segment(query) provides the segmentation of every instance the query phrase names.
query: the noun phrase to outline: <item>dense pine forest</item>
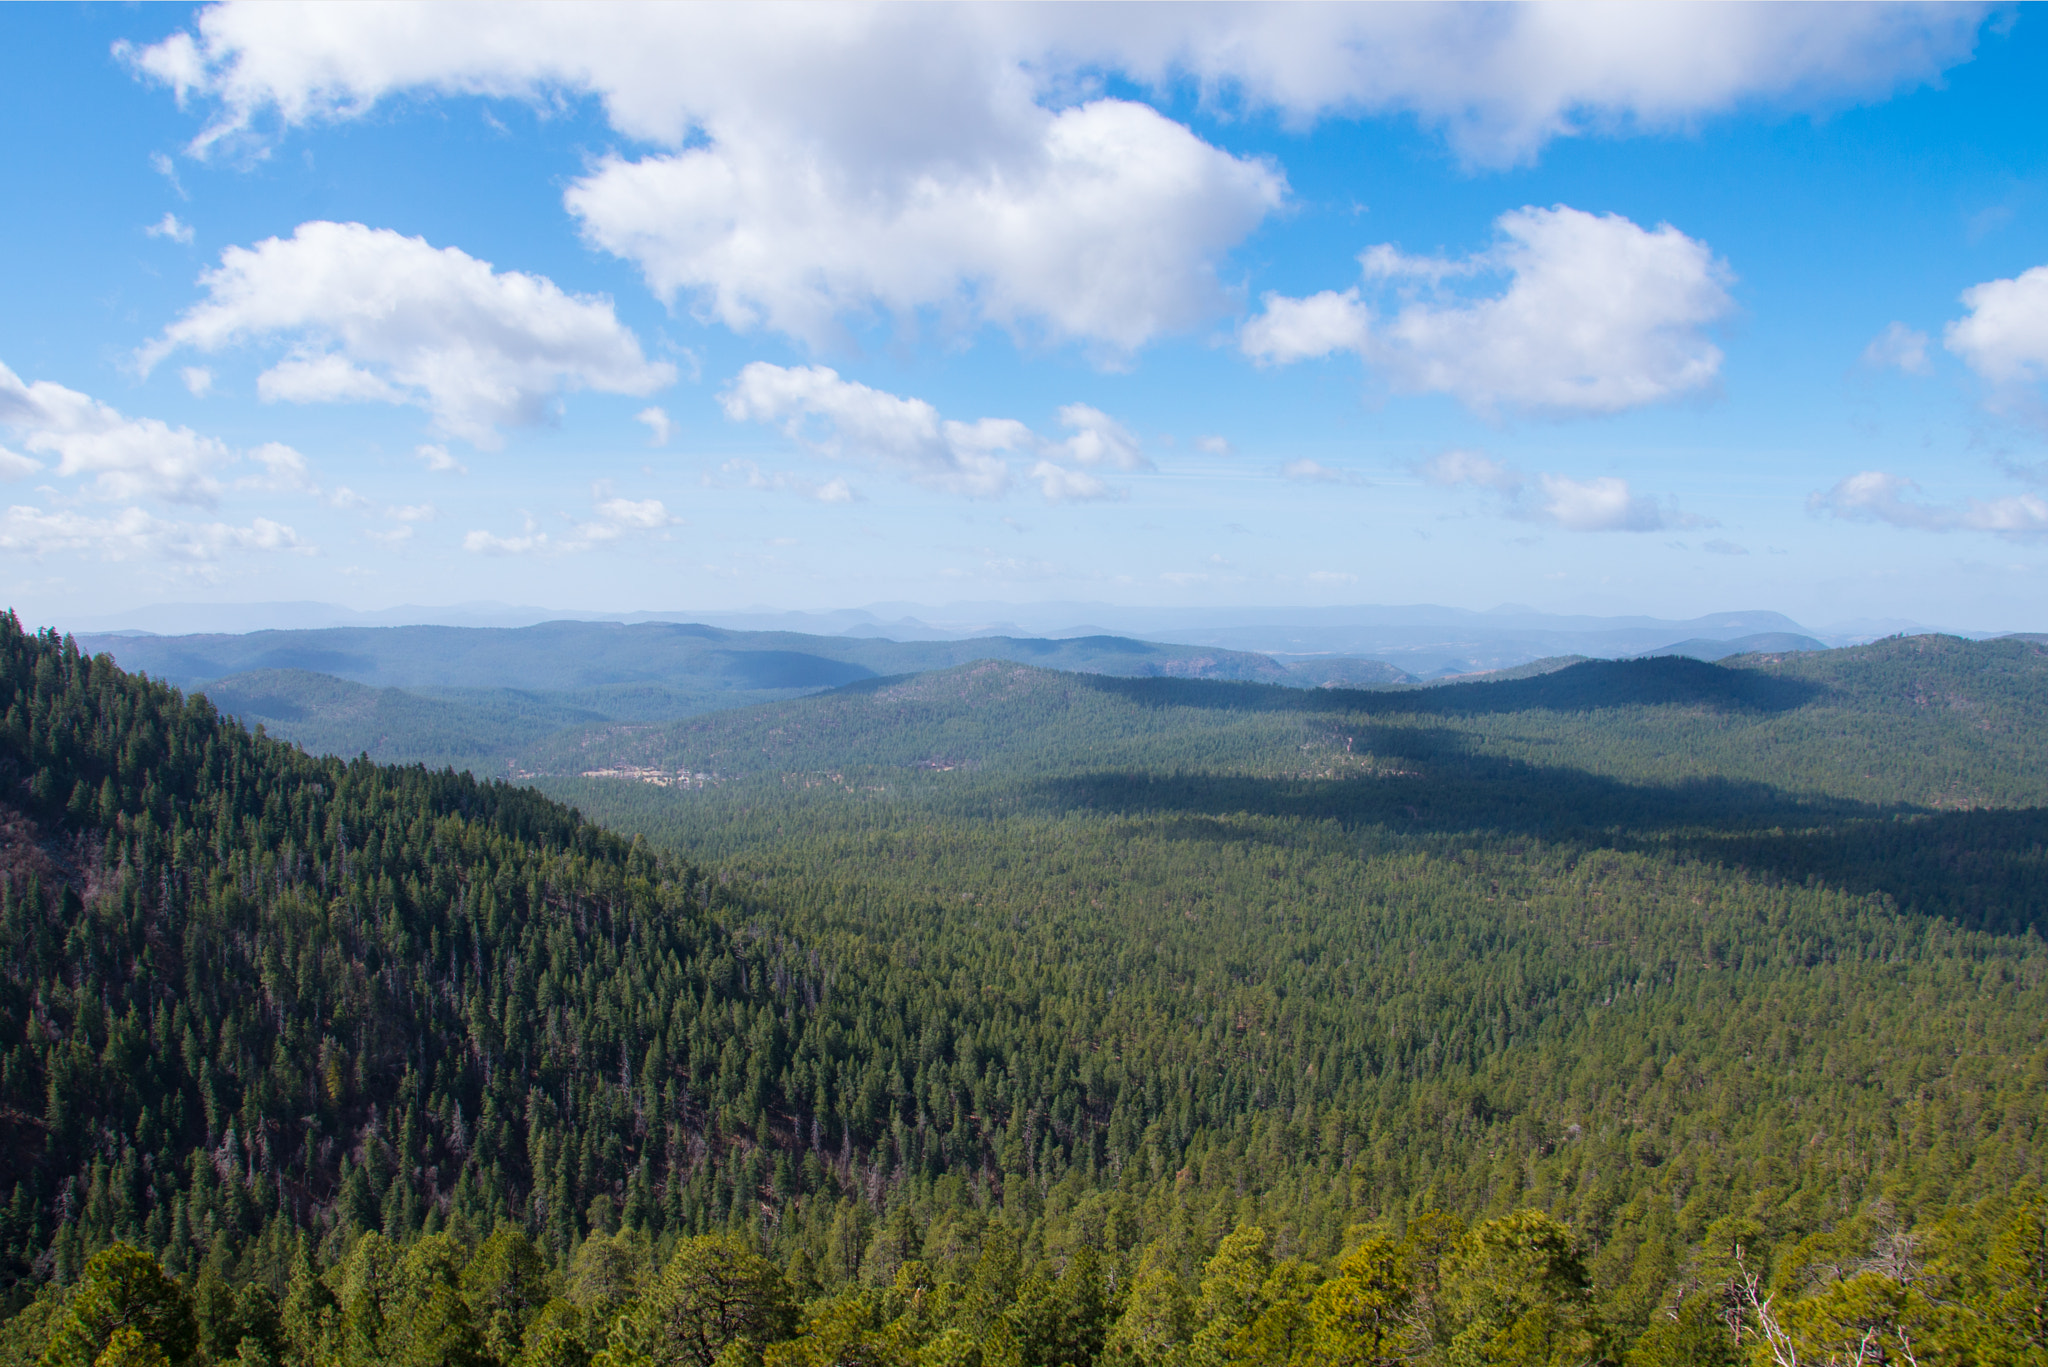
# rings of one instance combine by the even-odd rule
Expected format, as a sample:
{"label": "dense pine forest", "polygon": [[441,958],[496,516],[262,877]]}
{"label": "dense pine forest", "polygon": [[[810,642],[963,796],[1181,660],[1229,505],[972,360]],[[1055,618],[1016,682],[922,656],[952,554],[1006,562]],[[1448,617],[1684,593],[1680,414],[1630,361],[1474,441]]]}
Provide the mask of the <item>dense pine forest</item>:
{"label": "dense pine forest", "polygon": [[[1586,664],[1520,681],[1376,693],[1077,676],[985,663],[653,728],[627,729],[534,788],[308,754],[9,616],[0,619],[0,1275],[8,1286],[0,1361],[54,1363],[957,1365],[1976,1363],[2048,1365],[2048,768],[2048,653],[2037,643],[1922,639],[1802,656]],[[573,776],[626,764],[663,784]]]}

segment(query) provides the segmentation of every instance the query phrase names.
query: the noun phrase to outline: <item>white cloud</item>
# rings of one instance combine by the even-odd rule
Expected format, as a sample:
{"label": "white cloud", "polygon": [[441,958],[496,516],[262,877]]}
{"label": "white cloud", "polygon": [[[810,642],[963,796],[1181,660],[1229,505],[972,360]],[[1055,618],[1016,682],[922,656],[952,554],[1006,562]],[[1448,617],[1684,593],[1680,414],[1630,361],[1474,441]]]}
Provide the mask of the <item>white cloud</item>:
{"label": "white cloud", "polygon": [[212,372],[205,367],[190,366],[181,368],[180,373],[181,381],[192,396],[200,398],[206,397],[211,393],[214,380]]}
{"label": "white cloud", "polygon": [[[610,495],[605,484],[597,487],[592,518],[573,522],[569,535],[553,538],[529,515],[520,535],[502,537],[485,530],[472,530],[463,537],[463,549],[469,553],[502,556],[583,552],[640,533],[658,532],[679,522],[659,499],[633,500]],[[418,510],[393,508],[389,515],[396,518]],[[424,510],[427,517],[435,514],[430,506]]]}
{"label": "white cloud", "polygon": [[1262,364],[1287,364],[1298,360],[1320,358],[1341,350],[1363,354],[1369,342],[1370,314],[1355,288],[1344,292],[1324,291],[1298,300],[1270,292],[1263,297],[1263,311],[1245,324],[1239,337],[1243,353]]}
{"label": "white cloud", "polygon": [[194,28],[147,48],[117,48],[143,74],[215,106],[194,151],[247,133],[266,114],[292,125],[359,116],[399,92],[529,98],[595,93],[618,131],[644,142],[681,146],[691,133],[780,116],[796,127],[840,124],[843,141],[879,159],[938,161],[1001,136],[1006,105],[1057,99],[1088,75],[1123,75],[1156,87],[1193,77],[1212,101],[1276,111],[1299,124],[1332,115],[1414,113],[1475,161],[1524,159],[1552,138],[1636,130],[1683,130],[1703,116],[1760,99],[1793,108],[1827,108],[1936,79],[1944,68],[1969,58],[1984,6],[1636,6],[1544,4],[1480,9],[1436,6],[834,7],[796,23],[761,7],[503,4],[485,42],[462,8],[325,5],[293,11],[246,1],[202,9]]}
{"label": "white cloud", "polygon": [[261,398],[294,402],[378,401],[415,403],[430,411],[438,428],[483,447],[499,445],[498,427],[543,420],[549,401],[564,391],[583,389],[642,395],[674,382],[674,367],[645,359],[635,334],[620,324],[609,300],[568,294],[546,278],[494,267],[455,248],[435,249],[423,239],[353,223],[307,222],[290,239],[270,238],[250,248],[230,247],[199,281],[209,294],[140,353],[145,369],[181,347],[213,352],[238,343],[284,339],[291,350],[258,380]]}
{"label": "white cloud", "polygon": [[1027,445],[1030,432],[1020,423],[986,420],[973,425],[941,419],[936,409],[924,400],[902,398],[840,377],[837,372],[822,366],[787,368],[756,361],[744,367],[720,400],[728,419],[775,424],[795,440],[828,457],[901,467],[917,482],[972,497],[998,497],[1007,487],[1011,473],[1003,454]]}
{"label": "white cloud", "polygon": [[767,327],[819,346],[838,337],[843,320],[882,309],[906,320],[927,313],[948,329],[988,322],[1058,340],[1079,339],[1127,353],[1163,333],[1184,330],[1224,307],[1214,263],[1283,201],[1284,179],[1264,162],[1231,156],[1141,103],[1100,99],[1055,113],[1021,100],[1006,110],[996,145],[973,149],[964,165],[853,170],[813,143],[812,130],[750,122],[721,127],[706,146],[631,161],[610,156],[570,188],[564,200],[592,243],[635,263],[659,297],[691,299],[704,313],[738,332]]}
{"label": "white cloud", "polygon": [[0,446],[0,479],[14,480],[24,478],[43,469],[41,462]]}
{"label": "white cloud", "polygon": [[970,423],[946,419],[927,401],[898,396],[847,380],[825,366],[787,368],[759,361],[744,367],[721,398],[728,419],[773,424],[813,451],[828,458],[897,469],[917,483],[967,497],[1000,497],[1012,480],[1011,456],[1035,458],[1030,475],[1050,499],[1113,496],[1095,477],[1073,478],[1044,474],[1045,467],[1110,464],[1128,470],[1147,465],[1136,438],[1109,416],[1083,404],[1062,407],[1059,419],[1074,435],[1058,442],[1041,437],[1019,420],[986,418]]}
{"label": "white cloud", "polygon": [[1650,497],[1636,493],[1625,479],[1609,476],[1580,480],[1553,473],[1537,473],[1533,479],[1514,467],[1473,452],[1447,451],[1423,463],[1419,471],[1427,482],[1445,487],[1468,486],[1489,490],[1499,496],[1502,511],[1511,517],[1577,532],[1643,532],[1682,527],[1715,526],[1711,520],[1665,508]]}
{"label": "white cloud", "polygon": [[2016,540],[2048,535],[2048,499],[2032,494],[2010,495],[1992,499],[1971,498],[1958,505],[1929,504],[1917,497],[1920,488],[1913,480],[1881,471],[1864,471],[1840,481],[1828,491],[1810,496],[1808,510],[1848,520],[1883,522],[1899,528],[1940,532],[1981,530]]}
{"label": "white cloud", "polygon": [[665,410],[658,406],[650,406],[636,414],[636,421],[648,427],[650,434],[650,446],[666,446],[674,430],[672,420]]}
{"label": "white cloud", "polygon": [[616,541],[637,533],[659,532],[682,521],[672,515],[660,499],[633,500],[612,495],[608,485],[600,485],[597,490],[593,518],[575,524],[573,536],[560,544],[564,550],[582,550],[597,545]]}
{"label": "white cloud", "polygon": [[463,541],[463,549],[468,553],[502,556],[510,556],[531,554],[556,548],[546,533],[533,531],[514,537],[500,537],[483,530],[473,530],[466,534]]}
{"label": "white cloud", "polygon": [[224,523],[171,522],[131,506],[107,517],[92,517],[73,510],[48,510],[27,506],[13,506],[0,516],[0,551],[39,557],[58,552],[84,552],[109,561],[159,560],[196,565],[211,564],[234,552],[311,551],[291,527],[259,516],[243,527]]}
{"label": "white cloud", "polygon": [[172,212],[166,212],[162,219],[144,230],[149,236],[165,238],[184,245],[190,245],[194,239],[194,230],[190,225],[182,222]]}
{"label": "white cloud", "polygon": [[1326,466],[1312,459],[1303,457],[1284,464],[1279,472],[1286,479],[1302,482],[1345,483],[1355,482],[1355,478],[1344,471]]}
{"label": "white cloud", "polygon": [[423,444],[415,448],[415,456],[432,472],[468,475],[468,467],[449,453],[445,446],[437,444]]}
{"label": "white cloud", "polygon": [[1747,548],[1725,539],[1717,538],[1703,543],[1702,549],[1709,553],[1727,556],[1745,556],[1751,553]]}
{"label": "white cloud", "polygon": [[645,529],[651,529],[669,525],[677,520],[669,516],[662,501],[653,499],[636,501],[616,497],[603,500],[596,506],[600,517],[618,526]]}
{"label": "white cloud", "polygon": [[1151,468],[1151,462],[1142,452],[1139,440],[1128,429],[1105,413],[1088,405],[1076,403],[1063,406],[1057,413],[1061,425],[1073,431],[1073,436],[1044,450],[1061,460],[1088,466],[1107,464],[1126,470]]}
{"label": "white cloud", "polygon": [[337,354],[295,354],[258,376],[258,396],[266,402],[317,403],[360,402],[402,403],[406,396],[402,391]]}
{"label": "white cloud", "polygon": [[[1445,393],[1484,415],[1505,408],[1560,414],[1615,412],[1700,391],[1716,378],[1723,355],[1703,331],[1734,309],[1726,288],[1732,277],[1706,245],[1665,224],[1647,231],[1627,219],[1561,207],[1516,209],[1497,219],[1497,245],[1462,261],[1409,257],[1382,245],[1359,258],[1369,282],[1391,282],[1405,298],[1391,313],[1378,318],[1357,289],[1296,299],[1271,294],[1240,334],[1240,349],[1261,363],[1285,362],[1351,350],[1403,391]],[[1507,287],[1499,294],[1464,297],[1445,288],[1445,281],[1507,275]]]}
{"label": "white cloud", "polygon": [[1668,516],[1653,500],[1634,493],[1625,479],[1609,476],[1580,481],[1553,474],[1538,475],[1537,519],[1573,531],[1650,531],[1684,523]]}
{"label": "white cloud", "polygon": [[[751,460],[737,458],[724,462],[720,469],[725,476],[739,479],[745,488],[784,493],[831,504],[861,502],[861,496],[842,476],[821,482],[793,472],[764,472]],[[706,487],[725,487],[721,481],[708,474],[702,477]]]}
{"label": "white cloud", "polygon": [[1227,457],[1235,454],[1236,448],[1228,439],[1220,435],[1199,436],[1195,443],[1196,448],[1206,454],[1221,457]]}
{"label": "white cloud", "polygon": [[1333,116],[1413,114],[1473,162],[1525,161],[1553,137],[1686,128],[1704,116],[1756,101],[1823,110],[1927,81],[1969,56],[1984,10],[1971,6],[1054,6],[832,6],[793,24],[776,6],[504,4],[483,38],[463,7],[227,4],[202,8],[193,29],[121,54],[141,73],[210,108],[194,154],[271,129],[359,117],[396,95],[512,97],[549,105],[594,95],[622,138],[663,149],[634,161],[611,156],[570,189],[570,202],[592,240],[632,259],[664,296],[684,296],[729,325],[827,337],[847,314],[931,312],[948,327],[984,320],[1127,350],[1217,308],[1214,266],[1279,202],[1285,187],[1272,168],[1228,155],[1141,103],[1089,98],[1119,78],[1170,98],[1191,84],[1226,113],[1274,111],[1296,126]]}
{"label": "white cloud", "polygon": [[46,380],[28,384],[0,363],[0,425],[13,431],[30,454],[56,457],[59,476],[89,479],[94,496],[117,501],[148,495],[174,502],[211,506],[221,488],[213,472],[234,459],[232,452],[220,441],[155,419],[132,419],[82,393]]}
{"label": "white cloud", "polygon": [[1411,113],[1442,133],[1467,161],[1495,165],[1527,160],[1552,138],[1687,128],[1705,115],[1760,100],[1795,108],[1825,108],[1933,80],[1947,66],[1968,59],[1985,7],[1531,4],[1493,7],[1392,5],[1192,6],[1165,20],[1144,9],[1127,17],[1117,37],[1132,75],[1192,73],[1217,95],[1281,111],[1299,123],[1332,114]]}
{"label": "white cloud", "polygon": [[1443,452],[1423,463],[1420,472],[1428,482],[1442,486],[1470,485],[1512,494],[1523,486],[1524,479],[1520,472],[1508,465],[1475,452],[1454,449]]}
{"label": "white cloud", "polygon": [[1929,339],[1926,333],[1910,328],[1902,322],[1893,321],[1866,346],[1861,358],[1865,365],[1875,369],[1896,368],[1911,374],[1925,374],[1930,369],[1927,354]]}
{"label": "white cloud", "polygon": [[1971,287],[1960,296],[1970,314],[1948,325],[1944,332],[1944,345],[1994,386],[2015,387],[2048,379],[2048,266],[2036,266],[2011,279],[1994,280]]}
{"label": "white cloud", "polygon": [[1113,487],[1087,471],[1070,469],[1042,459],[1031,468],[1029,478],[1039,481],[1042,494],[1049,502],[1095,501],[1122,497],[1123,491]]}
{"label": "white cloud", "polygon": [[217,102],[218,115],[192,150],[243,134],[268,110],[290,124],[356,116],[397,91],[549,97],[593,91],[626,136],[670,149],[631,160],[609,155],[570,188],[565,200],[592,242],[634,262],[664,299],[684,297],[734,329],[771,328],[815,343],[835,336],[843,319],[881,309],[955,328],[985,322],[1123,351],[1212,315],[1224,305],[1214,264],[1283,200],[1285,179],[1266,162],[1225,153],[1143,103],[1113,98],[1076,102],[1069,34],[1028,32],[1046,20],[965,11],[842,7],[797,25],[742,7],[602,7],[575,13],[539,6],[503,11],[494,42],[480,46],[467,19],[436,9],[366,13],[335,7],[296,27],[256,9],[216,8],[201,13],[197,31],[127,55],[148,76]]}
{"label": "white cloud", "polygon": [[257,447],[248,453],[249,459],[262,467],[265,475],[240,482],[243,487],[252,487],[278,491],[299,491],[318,492],[305,458],[293,448],[285,444],[273,442]]}
{"label": "white cloud", "polygon": [[180,182],[174,161],[169,155],[159,151],[150,153],[149,159],[152,169],[167,179],[175,192],[181,200],[189,200],[190,196]]}

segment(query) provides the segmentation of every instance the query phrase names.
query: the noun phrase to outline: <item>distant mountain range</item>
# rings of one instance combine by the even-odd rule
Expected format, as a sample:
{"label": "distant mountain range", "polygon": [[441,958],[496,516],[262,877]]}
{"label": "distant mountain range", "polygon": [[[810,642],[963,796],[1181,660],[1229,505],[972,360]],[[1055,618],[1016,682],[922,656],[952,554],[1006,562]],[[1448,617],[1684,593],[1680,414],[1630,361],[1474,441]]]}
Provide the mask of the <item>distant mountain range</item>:
{"label": "distant mountain range", "polygon": [[[1832,647],[1935,628],[1904,622],[1857,622],[1838,629],[1811,629],[1773,611],[1736,611],[1689,619],[1551,614],[1512,604],[1481,612],[1432,605],[1327,607],[1139,608],[1080,602],[1025,604],[962,602],[939,606],[895,602],[822,612],[771,611],[594,613],[479,602],[442,607],[404,606],[367,613],[311,602],[227,605],[166,604],[66,627],[85,634],[195,635],[428,626],[513,629],[563,622],[693,625],[727,630],[908,643],[954,642],[990,638],[1062,640],[1115,637],[1269,656],[1285,669],[1330,657],[1374,660],[1417,679],[1470,675],[1567,655],[1615,658],[1665,651],[1713,657],[1729,643],[1775,635],[1807,638],[1811,645],[1742,647],[1771,649]],[[1360,673],[1357,666],[1326,666],[1315,682],[1354,684],[1395,681],[1399,675]]]}
{"label": "distant mountain range", "polygon": [[125,668],[208,695],[221,709],[313,750],[498,772],[544,737],[575,728],[649,724],[804,695],[866,679],[919,673],[992,658],[1072,672],[1139,677],[1204,678],[1312,686],[1335,681],[1350,685],[1410,682],[1403,670],[1368,660],[1310,661],[1290,666],[1257,653],[1102,636],[1063,639],[988,637],[954,641],[899,642],[880,638],[735,631],[699,624],[561,621],[516,628],[423,626],[334,628],[207,635],[85,634],[77,638],[83,650],[109,653]]}
{"label": "distant mountain range", "polygon": [[70,619],[61,624],[74,633],[145,632],[168,635],[419,625],[514,628],[556,621],[696,623],[731,630],[877,638],[901,642],[950,641],[995,636],[1061,639],[1105,635],[1191,644],[1280,656],[1344,655],[1383,658],[1416,675],[1471,673],[1569,653],[1614,657],[1643,653],[1694,640],[1723,640],[1776,631],[1807,636],[1827,646],[1854,644],[1887,635],[1948,629],[1901,619],[1868,619],[1813,628],[1769,611],[1737,611],[1690,619],[1547,613],[1514,604],[1481,612],[1435,605],[1357,605],[1330,607],[1130,607],[1088,602],[1011,603],[968,601],[940,605],[893,602],[826,611],[771,610],[598,612],[485,602],[359,611],[327,603],[161,604],[92,619]]}
{"label": "distant mountain range", "polygon": [[1695,638],[1639,653],[1643,657],[1684,656],[1705,661],[1716,661],[1744,654],[1777,654],[1828,649],[1826,644],[1810,636],[1793,632],[1763,632],[1731,639]]}
{"label": "distant mountain range", "polygon": [[[1821,641],[1795,631],[1744,629],[1786,623],[1774,613],[1740,613],[1659,627],[1639,620],[1555,619],[1556,630],[1526,627],[1489,637],[1467,630],[1459,653],[1426,645],[1451,639],[1429,609],[1385,609],[1383,625],[1299,624],[1288,643],[1298,645],[1313,631],[1361,644],[1406,639],[1407,652],[1269,654],[1210,642],[1164,643],[1114,635],[896,640],[858,630],[835,635],[736,630],[697,623],[562,620],[521,627],[355,626],[173,636],[138,633],[81,634],[82,649],[109,653],[124,667],[209,696],[220,709],[312,750],[502,773],[520,771],[536,755],[589,746],[592,734],[654,726],[757,704],[787,700],[878,678],[916,675],[991,659],[1080,674],[1201,679],[1329,688],[1379,688],[1488,675],[1540,675],[1591,655],[1674,654],[1714,660],[1745,652],[1823,649]],[[1282,628],[1211,628],[1211,637],[1264,639]]]}

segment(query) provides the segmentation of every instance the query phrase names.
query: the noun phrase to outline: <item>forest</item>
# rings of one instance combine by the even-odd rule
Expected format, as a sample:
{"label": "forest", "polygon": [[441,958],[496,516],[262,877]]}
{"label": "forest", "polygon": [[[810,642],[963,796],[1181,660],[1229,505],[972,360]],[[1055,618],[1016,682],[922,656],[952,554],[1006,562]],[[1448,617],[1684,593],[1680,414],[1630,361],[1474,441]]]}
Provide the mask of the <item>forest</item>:
{"label": "forest", "polygon": [[701,717],[599,728],[524,784],[310,753],[9,615],[0,618],[0,1362],[75,1363],[1062,1365],[2048,1363],[2048,772],[2048,648],[1920,636],[1837,652],[1583,663],[1517,680],[1378,692],[1083,675],[984,661]]}

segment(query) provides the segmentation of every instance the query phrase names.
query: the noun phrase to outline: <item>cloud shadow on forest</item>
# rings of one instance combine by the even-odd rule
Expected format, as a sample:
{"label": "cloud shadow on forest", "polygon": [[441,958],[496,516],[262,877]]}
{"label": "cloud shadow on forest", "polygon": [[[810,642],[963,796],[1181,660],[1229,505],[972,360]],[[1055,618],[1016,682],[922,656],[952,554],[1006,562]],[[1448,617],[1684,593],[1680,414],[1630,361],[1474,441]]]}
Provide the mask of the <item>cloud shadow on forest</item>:
{"label": "cloud shadow on forest", "polygon": [[[1924,808],[1795,794],[1761,783],[1709,778],[1666,784],[1629,783],[1580,770],[1458,753],[1455,732],[1419,732],[1437,741],[1429,774],[1318,779],[1104,771],[1032,780],[1020,805],[1025,810],[1216,818],[1250,814],[1385,830],[1392,835],[1510,837],[1694,858],[1796,885],[1814,880],[1848,893],[1888,895],[1902,911],[1940,917],[1962,927],[2007,935],[2048,934],[2048,808],[1932,812]],[[1212,821],[1188,821],[1174,827],[1181,838],[1241,841],[1256,836]]]}
{"label": "cloud shadow on forest", "polygon": [[1162,678],[1133,678],[1098,675],[1080,676],[1081,685],[1139,705],[1245,711],[1467,716],[1532,711],[1583,712],[1606,708],[1651,706],[1757,713],[1787,712],[1823,699],[1829,691],[1821,684],[1749,670],[1731,669],[1683,656],[1630,660],[1593,660],[1528,678],[1391,689],[1304,689],[1279,685]]}

